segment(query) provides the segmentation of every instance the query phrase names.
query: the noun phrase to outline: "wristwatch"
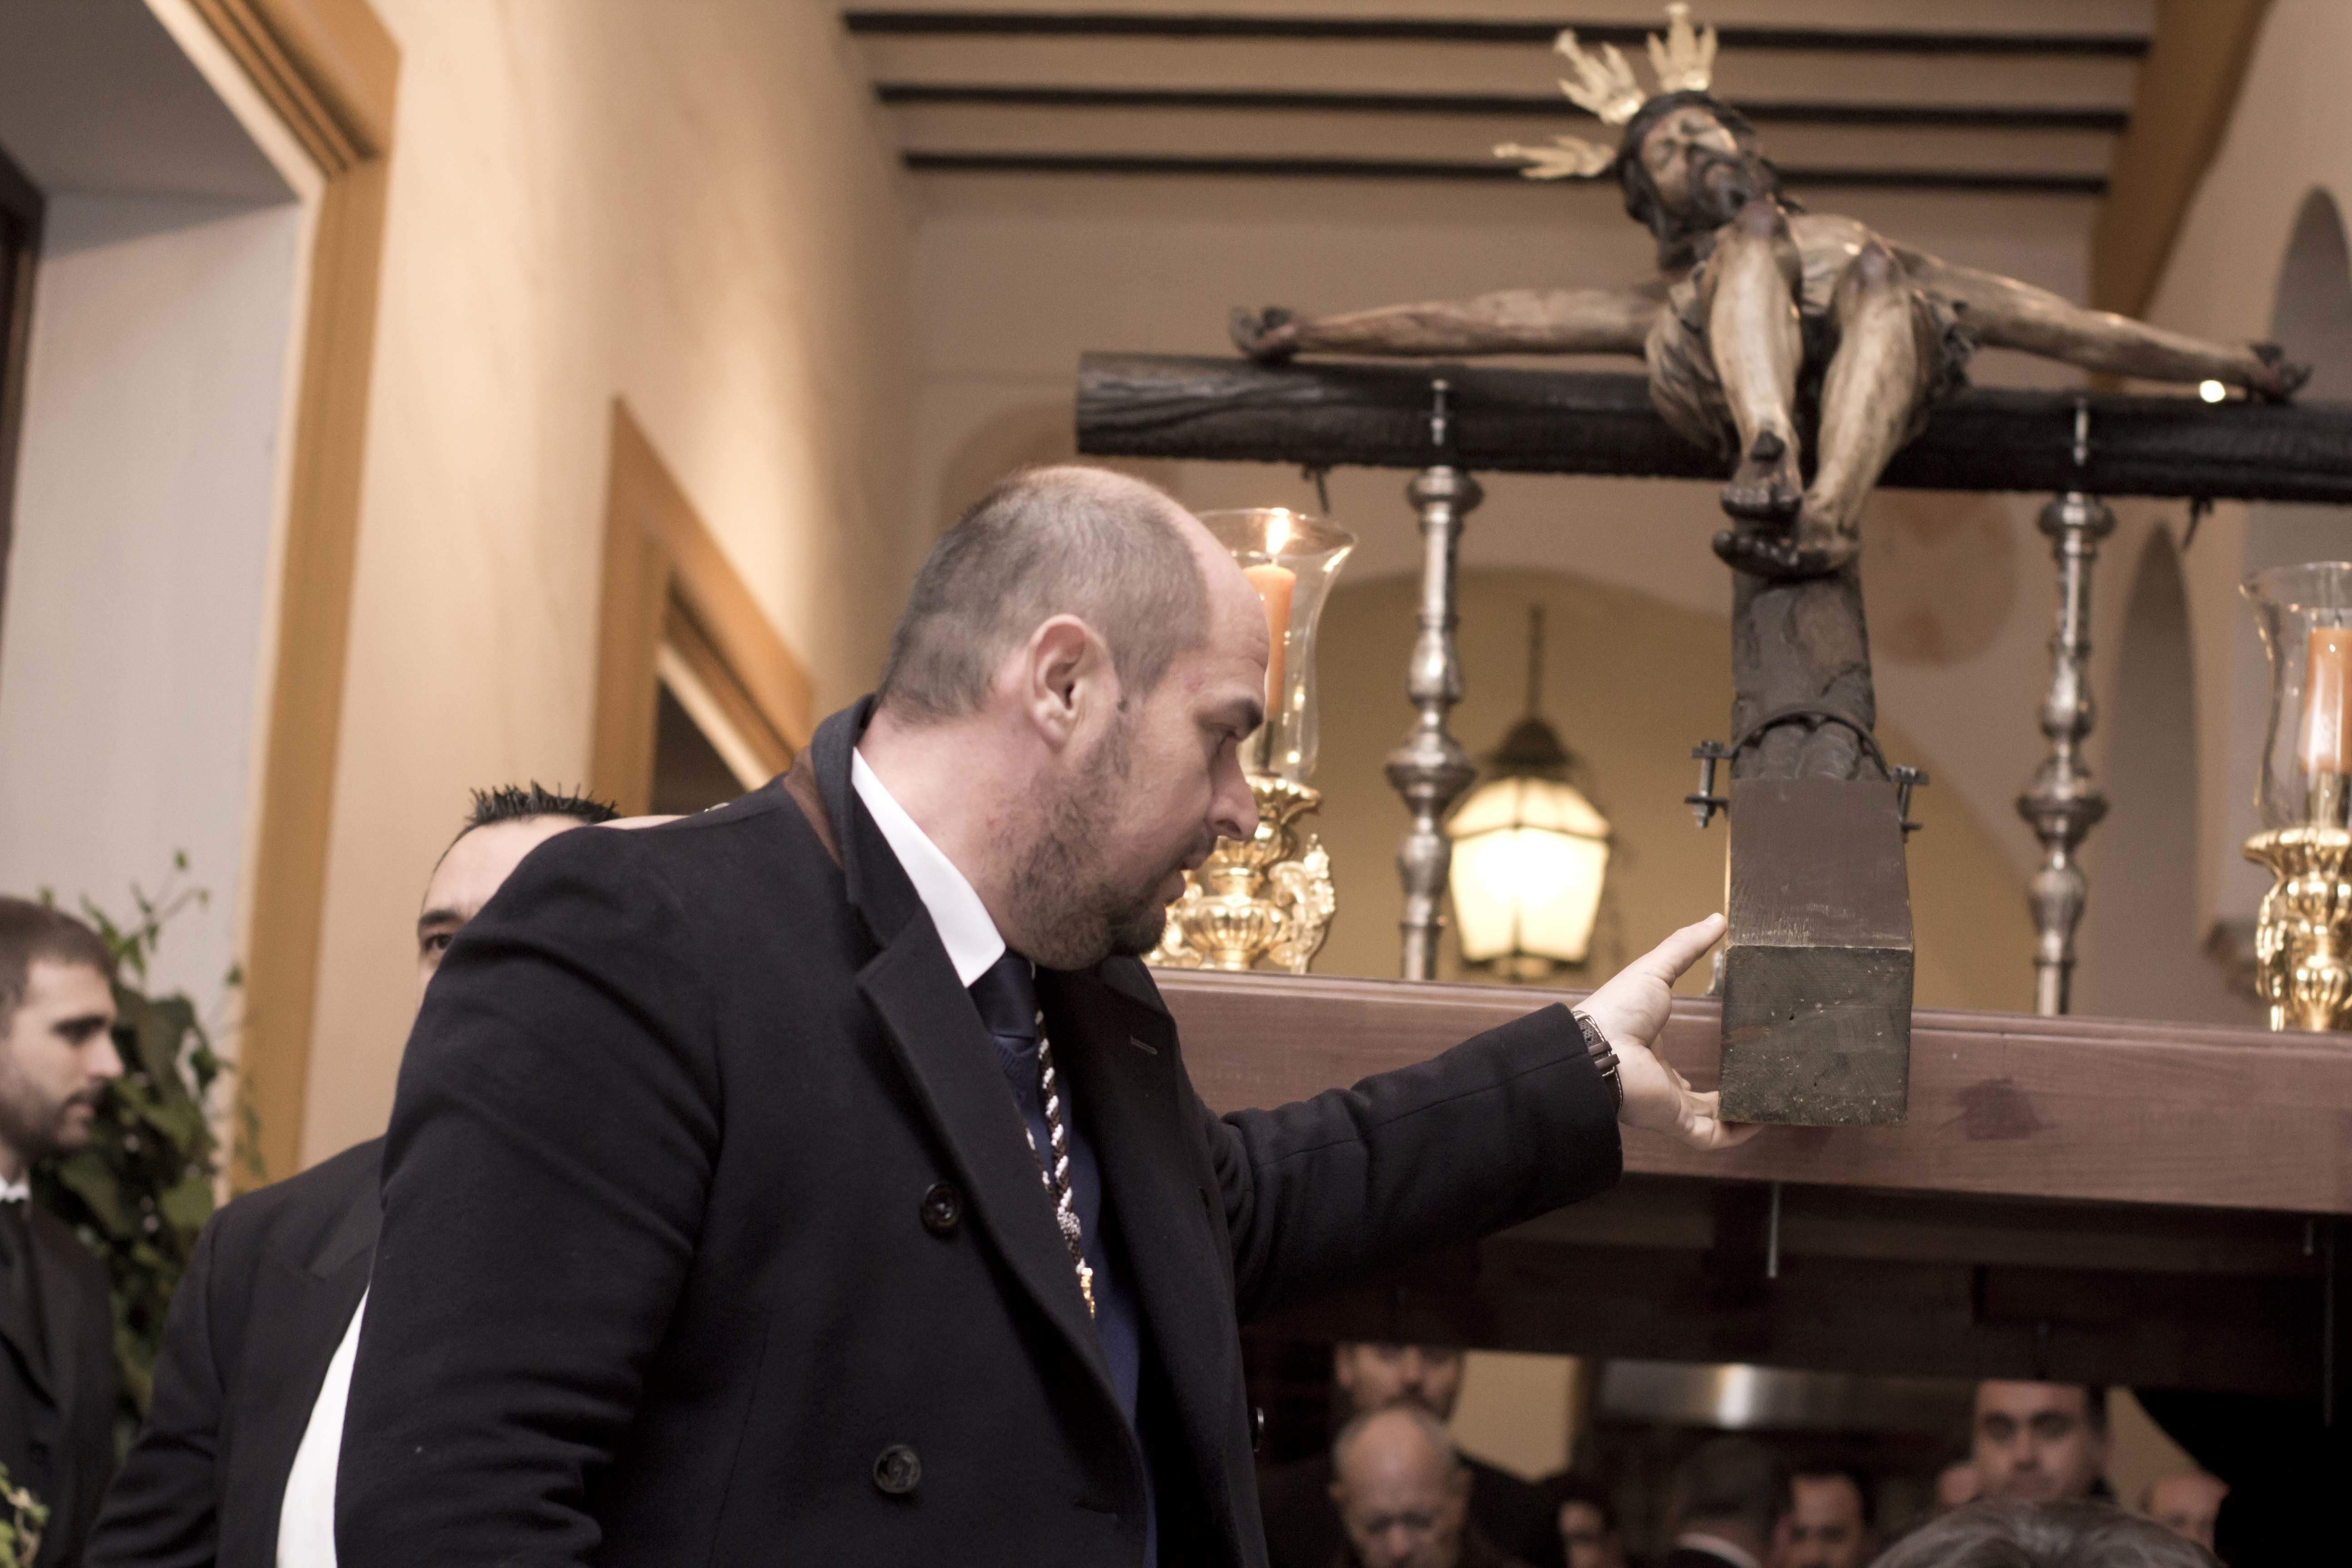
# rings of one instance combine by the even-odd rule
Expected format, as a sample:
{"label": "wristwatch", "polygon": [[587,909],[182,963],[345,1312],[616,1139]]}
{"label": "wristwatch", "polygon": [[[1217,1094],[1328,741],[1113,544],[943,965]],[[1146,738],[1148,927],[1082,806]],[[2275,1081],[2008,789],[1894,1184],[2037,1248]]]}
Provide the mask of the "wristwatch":
{"label": "wristwatch", "polygon": [[1619,1071],[1619,1060],[1608,1037],[1595,1022],[1580,1010],[1572,1013],[1586,1045],[1589,1059],[1611,1089],[1616,1110],[1622,1114],[1624,1102],[1624,1089]]}

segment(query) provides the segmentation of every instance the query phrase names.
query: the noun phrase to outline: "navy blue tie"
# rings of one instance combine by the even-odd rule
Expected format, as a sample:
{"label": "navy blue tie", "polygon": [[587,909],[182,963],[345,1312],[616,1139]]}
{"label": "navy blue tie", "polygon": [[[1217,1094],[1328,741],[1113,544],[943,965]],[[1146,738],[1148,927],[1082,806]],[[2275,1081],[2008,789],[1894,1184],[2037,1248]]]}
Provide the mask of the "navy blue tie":
{"label": "navy blue tie", "polygon": [[[1066,1056],[1057,1046],[1056,1056],[1063,1060],[1062,1093],[1072,1200],[1079,1221],[1084,1254],[1093,1269],[1098,1306],[1095,1324],[1122,1409],[1131,1426],[1136,1421],[1140,1366],[1140,1325],[1134,1297],[1111,1269],[1103,1234],[1103,1186],[1095,1152],[1071,1114]],[[1040,1086],[1039,1021],[1034,965],[1025,957],[1009,949],[967,988],[995,1047],[1002,1072],[1041,1158],[1050,1158],[1052,1141]],[[1156,1519],[1147,1487],[1147,1563],[1156,1563]]]}

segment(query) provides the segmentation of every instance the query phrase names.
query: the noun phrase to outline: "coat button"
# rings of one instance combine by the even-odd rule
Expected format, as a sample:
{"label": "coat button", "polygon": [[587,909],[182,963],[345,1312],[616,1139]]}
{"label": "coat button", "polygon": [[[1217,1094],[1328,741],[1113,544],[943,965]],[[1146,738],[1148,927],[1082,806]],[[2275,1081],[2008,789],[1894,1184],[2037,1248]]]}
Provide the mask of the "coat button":
{"label": "coat button", "polygon": [[933,1184],[923,1194],[919,1207],[921,1220],[925,1227],[935,1235],[946,1236],[957,1229],[961,1218],[963,1200],[960,1191],[951,1184],[942,1182]]}
{"label": "coat button", "polygon": [[921,1479],[921,1466],[919,1458],[911,1447],[902,1444],[894,1444],[883,1450],[874,1462],[873,1474],[875,1484],[885,1494],[898,1496],[913,1492]]}
{"label": "coat button", "polygon": [[1262,1450],[1265,1436],[1266,1417],[1262,1406],[1254,1405],[1251,1408],[1250,1430],[1251,1434],[1251,1447],[1254,1454]]}

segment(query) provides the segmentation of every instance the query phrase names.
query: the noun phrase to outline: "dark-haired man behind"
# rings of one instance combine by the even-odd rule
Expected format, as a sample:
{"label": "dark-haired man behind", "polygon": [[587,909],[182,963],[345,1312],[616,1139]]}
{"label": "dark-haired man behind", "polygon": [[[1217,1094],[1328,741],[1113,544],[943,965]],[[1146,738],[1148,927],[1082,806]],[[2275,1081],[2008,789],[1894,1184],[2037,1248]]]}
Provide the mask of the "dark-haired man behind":
{"label": "dark-haired man behind", "polygon": [[1790,1477],[1787,1510],[1775,1528],[1771,1568],[1862,1568],[1876,1550],[1872,1478],[1844,1464],[1798,1468]]}
{"label": "dark-haired man behind", "polygon": [[[148,1417],[108,1497],[87,1557],[91,1568],[333,1568],[333,1495],[345,1398],[379,1221],[378,1178],[383,1140],[378,1137],[225,1206],[207,1225],[168,1315]],[[475,792],[473,812],[433,870],[416,927],[419,992],[432,979],[449,943],[533,848],[559,833],[616,816],[610,805],[533,785]]]}
{"label": "dark-haired man behind", "polygon": [[2113,1500],[2105,1475],[2107,1449],[2107,1394],[2102,1386],[1990,1379],[1979,1384],[1976,1392],[1971,1458],[1982,1498],[2032,1502],[2088,1499]]}
{"label": "dark-haired man behind", "polygon": [[98,1100],[122,1068],[111,1038],[113,956],[97,933],[77,920],[27,900],[0,897],[0,1458],[14,1484],[27,1489],[50,1510],[37,1562],[40,1568],[73,1568],[112,1467],[116,1386],[110,1287],[105,1267],[83,1247],[67,1226],[31,1203],[27,1180],[32,1164],[86,1144]]}
{"label": "dark-haired man behind", "polygon": [[1669,1525],[1672,1547],[1661,1568],[1762,1568],[1786,1495],[1784,1474],[1769,1451],[1751,1439],[1726,1436],[1704,1442],[1675,1468],[1669,1485]]}

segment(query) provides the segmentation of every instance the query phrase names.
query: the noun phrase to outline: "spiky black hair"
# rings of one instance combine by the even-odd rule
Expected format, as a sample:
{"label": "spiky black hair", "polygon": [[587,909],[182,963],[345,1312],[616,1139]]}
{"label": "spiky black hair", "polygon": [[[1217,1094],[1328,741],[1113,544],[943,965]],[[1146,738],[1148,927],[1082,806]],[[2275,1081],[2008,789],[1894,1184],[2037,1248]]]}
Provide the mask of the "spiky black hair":
{"label": "spiky black hair", "polygon": [[556,816],[572,817],[588,826],[612,821],[621,815],[616,806],[585,795],[551,791],[534,781],[524,786],[511,784],[471,791],[473,806],[459,834],[500,823],[541,816]]}

